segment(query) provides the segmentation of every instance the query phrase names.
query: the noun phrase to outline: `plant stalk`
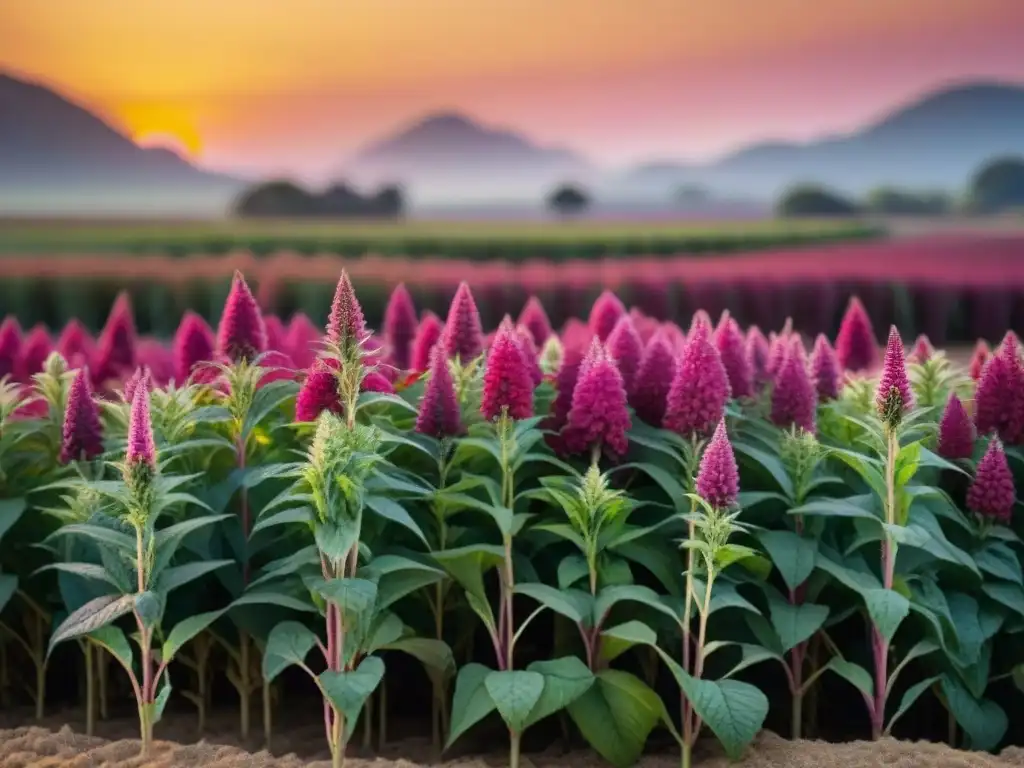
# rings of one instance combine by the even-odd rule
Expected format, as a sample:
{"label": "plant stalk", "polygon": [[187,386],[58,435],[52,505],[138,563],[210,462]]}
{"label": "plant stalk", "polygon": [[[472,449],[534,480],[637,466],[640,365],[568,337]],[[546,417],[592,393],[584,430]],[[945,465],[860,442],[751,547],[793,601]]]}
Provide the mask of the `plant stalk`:
{"label": "plant stalk", "polygon": [[92,645],[89,641],[85,640],[83,646],[85,666],[86,689],[85,693],[86,703],[86,735],[93,736],[95,731],[96,715],[96,699],[95,688],[96,684],[95,663]]}

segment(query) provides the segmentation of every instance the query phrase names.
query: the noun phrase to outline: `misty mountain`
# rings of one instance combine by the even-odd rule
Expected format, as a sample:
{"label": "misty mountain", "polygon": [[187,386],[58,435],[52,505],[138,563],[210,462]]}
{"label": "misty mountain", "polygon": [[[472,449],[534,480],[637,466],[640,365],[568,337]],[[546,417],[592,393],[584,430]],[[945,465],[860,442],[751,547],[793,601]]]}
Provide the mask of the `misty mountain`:
{"label": "misty mountain", "polygon": [[980,165],[997,155],[1024,154],[1024,87],[1009,84],[980,82],[959,85],[935,91],[850,134],[805,143],[767,142],[749,146],[709,164],[688,164],[659,161],[635,168],[618,178],[615,185],[636,194],[669,194],[681,185],[695,184],[710,187],[720,194],[775,196],[784,188],[798,181],[818,182],[858,196],[880,185],[960,191]]}
{"label": "misty mountain", "polygon": [[0,210],[59,212],[118,212],[207,213],[224,209],[244,185],[239,179],[203,171],[168,149],[144,149],[85,108],[44,87],[0,73]]}
{"label": "misty mountain", "polygon": [[369,144],[354,154],[344,166],[343,175],[361,185],[400,184],[417,200],[462,199],[478,200],[482,197],[513,198],[540,198],[555,185],[566,181],[583,182],[593,180],[595,172],[583,157],[567,149],[541,146],[514,132],[485,126],[461,114],[448,112],[430,115],[390,135]]}

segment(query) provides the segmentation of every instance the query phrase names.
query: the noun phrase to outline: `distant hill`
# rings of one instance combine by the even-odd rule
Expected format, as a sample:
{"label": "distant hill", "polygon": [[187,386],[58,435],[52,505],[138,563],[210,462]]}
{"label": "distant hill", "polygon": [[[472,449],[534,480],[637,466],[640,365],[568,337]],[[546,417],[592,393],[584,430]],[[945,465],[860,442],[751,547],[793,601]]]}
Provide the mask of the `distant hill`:
{"label": "distant hill", "polygon": [[595,172],[583,157],[567,149],[541,146],[514,132],[486,126],[458,113],[447,112],[430,115],[382,139],[370,143],[351,157],[341,170],[344,176],[364,185],[399,183],[417,199],[479,199],[483,197],[540,197],[550,191],[551,186],[564,181],[587,181]]}
{"label": "distant hill", "polygon": [[91,112],[43,86],[0,73],[0,211],[83,212],[210,212],[224,209],[244,185],[240,180],[201,170],[167,149],[143,149]]}
{"label": "distant hill", "polygon": [[963,84],[932,92],[853,133],[805,143],[765,142],[739,150],[709,164],[688,164],[659,161],[635,168],[618,178],[617,184],[635,192],[666,194],[682,185],[695,184],[711,187],[718,193],[772,196],[796,181],[815,181],[857,195],[884,184],[918,188],[963,189],[970,175],[985,161],[997,155],[1024,153],[1024,87],[1009,84],[980,82]]}

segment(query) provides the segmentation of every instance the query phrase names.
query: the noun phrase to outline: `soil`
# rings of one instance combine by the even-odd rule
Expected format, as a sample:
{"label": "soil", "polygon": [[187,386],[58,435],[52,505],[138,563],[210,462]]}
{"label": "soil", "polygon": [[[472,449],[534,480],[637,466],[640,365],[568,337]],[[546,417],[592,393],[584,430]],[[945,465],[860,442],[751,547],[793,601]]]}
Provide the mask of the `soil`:
{"label": "soil", "polygon": [[[141,759],[139,740],[128,738],[115,740],[81,735],[66,724],[57,730],[34,726],[0,730],[0,764],[5,768],[237,768],[329,768],[329,760],[300,757],[293,752],[275,757],[266,751],[248,752],[234,745],[217,743],[218,735],[193,743],[188,721],[160,723],[163,736],[181,736],[182,742],[158,740],[149,759]],[[936,768],[1024,768],[1024,748],[1010,747],[998,755],[957,751],[945,745],[922,742],[905,742],[888,739],[877,742],[860,741],[837,744],[815,741],[790,742],[768,731],[762,733],[739,763],[730,763],[708,739],[699,746],[694,763],[701,768],[727,768],[733,764],[747,768]],[[387,757],[360,758],[355,754],[346,761],[347,768],[417,768],[430,762],[415,762],[404,756],[424,755],[426,744],[416,740],[389,745]],[[555,749],[523,756],[523,768],[588,768],[608,765],[591,752],[564,753]],[[502,753],[484,756],[459,758],[443,763],[450,768],[494,768],[508,763]],[[676,768],[679,764],[678,753],[644,756],[636,768]],[[279,740],[283,744],[292,743],[300,752],[309,753],[310,742],[295,743],[295,737],[283,733]],[[310,757],[327,758],[326,753]]]}

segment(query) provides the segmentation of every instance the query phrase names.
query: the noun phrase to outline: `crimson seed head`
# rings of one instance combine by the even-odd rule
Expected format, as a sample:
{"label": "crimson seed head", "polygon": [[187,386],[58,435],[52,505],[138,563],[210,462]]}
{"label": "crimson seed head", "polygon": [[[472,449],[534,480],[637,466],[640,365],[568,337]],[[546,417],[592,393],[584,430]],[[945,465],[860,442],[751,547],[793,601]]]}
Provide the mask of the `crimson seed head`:
{"label": "crimson seed head", "polygon": [[97,381],[119,378],[126,372],[134,368],[137,361],[136,352],[137,336],[130,299],[127,293],[122,292],[118,296],[97,342],[94,364],[94,376]]}
{"label": "crimson seed head", "polygon": [[187,311],[182,318],[174,337],[172,348],[174,375],[175,380],[182,384],[188,380],[197,366],[212,361],[214,357],[215,341],[213,331],[203,318],[191,311]]}
{"label": "crimson seed head", "polygon": [[904,350],[898,330],[893,324],[890,329],[884,358],[883,367],[876,394],[876,407],[881,418],[892,429],[901,421],[903,413],[913,408],[913,394],[908,380]]}
{"label": "crimson seed head", "polygon": [[[569,344],[569,338],[566,338],[566,344],[563,349],[563,359],[555,378],[556,396],[552,403],[550,412],[545,425],[551,431],[561,430],[566,424],[571,407],[574,389],[579,377],[580,370],[586,350],[577,343]],[[547,438],[550,445],[557,450],[562,450],[561,440],[550,434]]]}
{"label": "crimson seed head", "polygon": [[290,356],[296,367],[303,369],[309,368],[315,360],[320,339],[319,331],[306,314],[300,312],[293,315],[287,330],[286,343],[286,352]]}
{"label": "crimson seed head", "polygon": [[748,329],[746,337],[746,347],[753,378],[756,385],[761,386],[770,380],[770,376],[767,371],[767,367],[770,349],[768,341],[761,330],[755,325]]}
{"label": "crimson seed head", "polygon": [[83,368],[77,371],[69,391],[62,431],[62,440],[59,459],[62,464],[66,465],[73,461],[80,460],[91,461],[103,453],[102,429],[98,407],[92,396],[87,370]]}
{"label": "crimson seed head", "polygon": [[224,307],[217,333],[217,352],[235,362],[246,360],[251,361],[267,349],[267,340],[263,318],[258,305],[241,273],[235,271],[230,291]]}
{"label": "crimson seed head", "polygon": [[779,334],[772,332],[769,336],[769,352],[765,367],[766,373],[771,379],[775,378],[788,353],[790,336],[784,332]]}
{"label": "crimson seed head", "polygon": [[533,341],[532,333],[524,326],[520,325],[513,329],[521,349],[522,353],[530,372],[534,387],[538,386],[542,382],[544,374],[540,364],[538,351]]}
{"label": "crimson seed head", "polygon": [[27,378],[43,370],[46,360],[54,347],[50,336],[45,327],[41,325],[37,325],[28,332],[21,345],[19,362],[16,366],[22,377]]}
{"label": "crimson seed head", "polygon": [[430,374],[424,389],[416,422],[416,431],[439,439],[460,434],[462,430],[460,408],[447,357],[443,349],[438,347],[431,354]]}
{"label": "crimson seed head", "polygon": [[284,341],[286,332],[283,323],[277,315],[271,314],[264,314],[263,318],[266,335],[266,350],[281,352],[285,351],[285,343]]}
{"label": "crimson seed head", "polygon": [[730,396],[730,389],[727,375],[718,352],[709,339],[709,326],[697,325],[681,356],[666,402],[666,409],[663,426],[685,437],[707,437],[723,417],[725,406]]}
{"label": "crimson seed head", "polygon": [[0,380],[9,375],[13,378],[19,378],[17,367],[20,356],[21,340],[21,328],[14,316],[6,316],[0,326]]}
{"label": "crimson seed head", "polygon": [[517,323],[524,326],[530,331],[535,346],[542,347],[547,340],[553,334],[549,319],[539,299],[532,295],[524,306]]}
{"label": "crimson seed head", "polygon": [[636,376],[643,353],[643,345],[630,315],[623,315],[617,322],[612,332],[607,339],[607,354],[619,369],[626,392],[632,392],[636,381]]}
{"label": "crimson seed head", "polygon": [[611,290],[604,290],[592,306],[588,321],[589,328],[603,343],[612,332],[620,317],[626,314],[626,310],[623,304]]}
{"label": "crimson seed head", "polygon": [[338,415],[342,415],[343,409],[339,394],[338,381],[335,369],[324,360],[317,360],[310,369],[296,397],[295,421],[300,422],[314,422],[325,409]]}
{"label": "crimson seed head", "polygon": [[877,344],[871,322],[863,305],[857,297],[852,297],[842,320],[836,340],[836,350],[838,361],[842,368],[856,372],[870,369],[875,365],[877,358]]}
{"label": "crimson seed head", "polygon": [[77,359],[88,359],[92,352],[94,342],[86,328],[76,319],[71,319],[63,329],[56,344],[56,349],[66,361],[70,362]]}
{"label": "crimson seed head", "polygon": [[819,334],[816,339],[811,359],[811,372],[819,400],[823,402],[836,399],[839,393],[840,373],[838,361],[834,350],[825,334]]}
{"label": "crimson seed head", "polygon": [[713,324],[710,315],[703,309],[698,309],[693,314],[687,336],[689,338],[695,334],[700,327],[704,329],[710,334],[713,328]]}
{"label": "crimson seed head", "polygon": [[341,347],[349,353],[353,353],[360,348],[368,335],[362,310],[347,272],[343,270],[336,287],[326,329],[326,341]]}
{"label": "crimson seed head", "polygon": [[361,392],[372,392],[386,394],[393,394],[395,391],[393,384],[384,374],[379,371],[369,371],[363,378],[360,387]]}
{"label": "crimson seed head", "polygon": [[729,380],[732,396],[736,398],[745,398],[753,395],[753,374],[746,348],[745,338],[737,322],[732,318],[723,313],[723,318],[714,334],[714,343],[719,352]]}
{"label": "crimson seed head", "polygon": [[628,447],[627,433],[630,427],[630,419],[627,407],[627,398],[621,373],[596,337],[582,367],[573,391],[572,402],[563,436],[565,450],[574,453],[583,453],[595,448],[603,450],[612,458],[616,459],[624,455]]}
{"label": "crimson seed head", "polygon": [[646,346],[657,331],[658,331],[662,324],[656,319],[646,315],[635,306],[629,310],[629,315],[632,320],[643,345]]}
{"label": "crimson seed head", "polygon": [[412,347],[411,364],[411,369],[420,373],[429,367],[432,350],[441,338],[443,331],[443,326],[439,318],[432,312],[426,310],[417,330]]}
{"label": "crimson seed head", "polygon": [[972,457],[975,438],[975,429],[959,397],[951,393],[940,422],[937,449],[939,455],[949,460],[966,459]]}
{"label": "crimson seed head", "polygon": [[123,392],[125,402],[132,403],[137,389],[141,387],[147,391],[151,390],[152,384],[151,377],[149,369],[140,365],[124,383]]}
{"label": "crimson seed head", "polygon": [[705,450],[701,460],[696,482],[696,492],[712,506],[719,509],[731,507],[736,503],[739,491],[739,473],[734,453],[726,432],[724,418],[718,422],[713,435]]}
{"label": "crimson seed head", "polygon": [[924,363],[930,360],[935,354],[935,350],[927,335],[921,333],[917,338],[910,354],[910,359],[914,362],[919,363]]}
{"label": "crimson seed head", "polygon": [[498,332],[487,357],[481,402],[481,412],[486,420],[495,420],[507,408],[509,417],[515,420],[525,419],[533,415],[533,381],[514,330],[503,329]]}
{"label": "crimson seed head", "polygon": [[1013,344],[1004,345],[985,364],[975,392],[974,405],[975,423],[980,434],[995,433],[1005,444],[1016,445],[1024,443],[1024,369]]}
{"label": "crimson seed head", "polygon": [[817,404],[817,394],[804,359],[802,344],[797,337],[790,341],[790,350],[782,364],[776,377],[771,397],[771,421],[782,428],[794,425],[809,433],[814,433]]}
{"label": "crimson seed head", "polygon": [[126,462],[129,466],[143,464],[152,469],[156,468],[156,454],[149,405],[149,393],[146,386],[139,386],[135,389],[131,404]]}
{"label": "crimson seed head", "polygon": [[1015,491],[1013,477],[1000,441],[994,438],[977,467],[974,479],[968,490],[966,501],[968,508],[983,518],[1004,524],[1010,523],[1015,499]]}
{"label": "crimson seed head", "polygon": [[400,370],[408,370],[410,366],[412,344],[417,331],[418,319],[412,298],[404,283],[400,283],[393,290],[385,310],[384,323],[384,334],[390,348],[391,363]]}
{"label": "crimson seed head", "polygon": [[661,427],[666,408],[666,400],[675,375],[676,357],[664,332],[658,332],[652,338],[644,351],[635,380],[635,385],[628,399],[638,418],[655,427]]}
{"label": "crimson seed head", "polygon": [[991,350],[987,343],[983,340],[979,339],[976,343],[969,365],[969,373],[971,378],[976,381],[980,380],[984,366],[992,354]]}
{"label": "crimson seed head", "polygon": [[473,296],[467,283],[462,281],[459,286],[449,308],[443,334],[443,343],[449,358],[458,358],[461,363],[466,364],[478,357],[483,351],[483,334],[480,316]]}

